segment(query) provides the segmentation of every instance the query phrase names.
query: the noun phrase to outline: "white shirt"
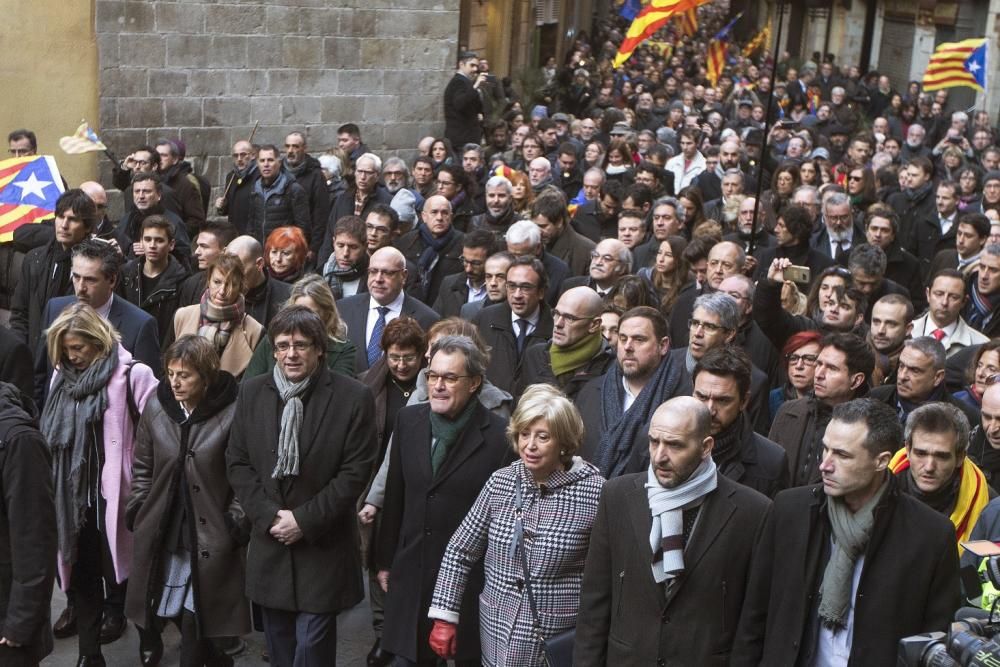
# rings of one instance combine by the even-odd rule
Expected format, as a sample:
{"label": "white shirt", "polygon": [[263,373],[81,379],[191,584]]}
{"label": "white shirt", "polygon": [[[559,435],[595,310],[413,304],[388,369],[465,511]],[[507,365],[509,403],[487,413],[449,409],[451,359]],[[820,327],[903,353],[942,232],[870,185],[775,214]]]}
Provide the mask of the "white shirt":
{"label": "white shirt", "polygon": [[954,211],[948,218],[939,216],[941,232],[941,235],[944,236],[948,234],[952,227],[957,216],[957,211]]}
{"label": "white shirt", "polygon": [[[856,596],[864,561],[864,554],[861,554],[855,563],[852,579],[852,588],[850,596],[850,601],[845,620],[845,627],[835,632],[821,623],[817,644],[814,667],[846,667],[849,661],[853,638],[853,627]],[[833,545],[833,551],[837,549],[837,545]]]}
{"label": "white shirt", "polygon": [[342,296],[345,297],[357,295],[360,284],[360,278],[351,281],[341,282]]}
{"label": "white shirt", "polygon": [[485,281],[478,288],[473,286],[467,279],[468,293],[467,303],[470,303],[482,300],[486,298],[487,294]]}
{"label": "white shirt", "polygon": [[632,394],[628,382],[623,375],[622,382],[624,390],[623,412],[627,412],[636,400],[637,396]]}
{"label": "white shirt", "polygon": [[95,309],[98,315],[104,320],[108,320],[111,308],[113,303],[114,297],[114,292],[108,299],[106,303],[100,306]]}
{"label": "white shirt", "polygon": [[943,327],[939,327],[934,321],[930,313],[928,313],[924,321],[923,331],[919,334],[914,330],[913,337],[926,336],[932,336],[934,331],[940,328],[945,334],[941,341],[942,345],[947,349],[949,340],[958,328],[958,319],[949,325]]}
{"label": "white shirt", "polygon": [[840,244],[843,244],[844,251],[846,252],[850,250],[852,246],[853,236],[853,230],[852,228],[848,230],[847,238],[839,241],[835,240],[830,236],[830,258],[836,258],[840,250]]}
{"label": "white shirt", "polygon": [[[366,346],[370,343],[373,330],[379,316],[378,308],[382,306],[372,297],[370,297],[369,308],[366,326]],[[405,296],[404,292],[400,291],[399,295],[390,303],[385,305],[389,309],[385,316],[385,323],[387,324],[401,315],[401,311]]]}
{"label": "white shirt", "polygon": [[530,335],[536,329],[540,316],[540,308],[536,308],[536,311],[530,316],[522,318],[512,311],[511,314],[512,328],[515,338],[516,339],[520,334],[520,327],[517,321],[521,319],[527,320],[528,324],[527,331],[523,334],[526,336]]}
{"label": "white shirt", "polygon": [[696,177],[706,170],[706,160],[699,150],[689,162],[682,153],[671,158],[665,163],[665,169],[673,173],[674,177],[674,189],[678,192],[692,183]]}

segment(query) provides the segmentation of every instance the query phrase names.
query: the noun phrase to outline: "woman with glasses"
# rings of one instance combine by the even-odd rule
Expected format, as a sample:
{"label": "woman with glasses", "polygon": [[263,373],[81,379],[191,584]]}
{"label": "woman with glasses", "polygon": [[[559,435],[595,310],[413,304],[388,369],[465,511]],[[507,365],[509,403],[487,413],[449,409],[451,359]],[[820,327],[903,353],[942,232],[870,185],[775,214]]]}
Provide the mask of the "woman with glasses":
{"label": "woman with glasses", "polygon": [[536,384],[525,390],[507,427],[507,437],[519,460],[494,473],[449,542],[442,561],[428,615],[435,621],[429,639],[432,648],[443,659],[453,658],[463,615],[469,612],[462,609],[463,593],[474,579],[473,570],[482,559],[486,578],[479,599],[479,631],[483,665],[543,665],[542,642],[575,627],[584,562],[604,480],[596,467],[576,455],[583,438],[584,424],[576,406],[553,386]]}
{"label": "woman with glasses", "polygon": [[[330,287],[323,278],[314,274],[309,274],[294,284],[285,307],[294,306],[305,306],[318,315],[325,325],[329,338],[325,357],[328,369],[355,378],[355,344],[348,339],[346,326],[340,317]],[[245,378],[272,372],[276,362],[273,348],[268,336],[264,333],[245,371]]]}
{"label": "woman with glasses", "polygon": [[853,167],[848,172],[846,179],[846,190],[850,200],[852,213],[855,218],[861,218],[870,205],[877,201],[875,177],[871,169],[860,167]]}
{"label": "woman with glasses", "polygon": [[966,372],[967,388],[953,394],[955,398],[978,410],[982,408],[982,397],[987,387],[1000,379],[1000,339],[994,339],[980,346],[972,358]]}
{"label": "woman with glasses", "polygon": [[242,262],[237,256],[223,253],[210,263],[206,271],[208,277],[206,289],[201,298],[200,303],[178,309],[174,317],[175,340],[186,334],[196,334],[206,337],[215,347],[220,356],[222,369],[239,379],[247,367],[260,340],[264,334],[263,327],[250,315],[246,313],[243,291],[245,276]]}
{"label": "woman with glasses", "polygon": [[982,209],[982,173],[980,169],[973,165],[968,165],[960,169],[958,173],[959,194],[959,198],[958,208],[960,212],[980,212]]}
{"label": "woman with glasses", "polygon": [[772,421],[784,402],[807,396],[812,390],[816,362],[820,349],[821,333],[814,330],[798,332],[791,336],[781,350],[786,379],[784,385],[771,390],[769,397],[770,417]]}
{"label": "woman with glasses", "polygon": [[654,266],[640,269],[638,274],[658,297],[657,307],[664,316],[668,318],[673,307],[681,293],[694,288],[694,284],[690,274],[690,270],[683,254],[687,244],[683,237],[671,236],[659,243]]}

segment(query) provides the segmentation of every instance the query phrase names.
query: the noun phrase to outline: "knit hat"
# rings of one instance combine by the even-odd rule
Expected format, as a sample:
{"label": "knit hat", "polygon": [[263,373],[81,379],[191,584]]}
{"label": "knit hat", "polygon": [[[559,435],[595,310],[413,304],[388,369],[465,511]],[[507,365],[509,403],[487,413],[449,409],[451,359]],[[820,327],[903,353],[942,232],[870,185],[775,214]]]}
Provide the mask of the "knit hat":
{"label": "knit hat", "polygon": [[423,198],[415,192],[406,188],[402,188],[396,193],[391,201],[390,205],[397,213],[401,222],[406,222],[413,225],[416,221],[416,211],[418,207],[423,204]]}
{"label": "knit hat", "polygon": [[548,117],[548,110],[546,106],[542,105],[537,105],[532,108],[530,115],[532,119],[539,119]]}

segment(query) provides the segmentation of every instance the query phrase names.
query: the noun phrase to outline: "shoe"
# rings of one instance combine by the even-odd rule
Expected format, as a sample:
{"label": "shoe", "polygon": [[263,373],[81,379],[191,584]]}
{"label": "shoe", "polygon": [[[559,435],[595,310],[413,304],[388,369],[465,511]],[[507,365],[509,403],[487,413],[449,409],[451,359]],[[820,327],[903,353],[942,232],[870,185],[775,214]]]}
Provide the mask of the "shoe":
{"label": "shoe", "polygon": [[68,604],[57,620],[53,627],[53,633],[56,638],[62,639],[71,637],[77,634],[77,621],[74,607]]}
{"label": "shoe", "polygon": [[269,663],[269,653],[267,648],[266,647],[261,650],[261,654],[260,656],[262,661],[266,663]]}
{"label": "shoe", "polygon": [[76,667],[106,667],[106,662],[102,655],[99,654],[95,656],[80,656],[77,663]]}
{"label": "shoe", "polygon": [[140,630],[140,643],[139,647],[140,659],[140,664],[144,667],[156,667],[162,658],[164,649],[161,636],[158,631],[152,631]]}
{"label": "shoe", "polygon": [[123,634],[127,626],[127,621],[123,614],[117,613],[105,613],[100,630],[100,644],[109,644],[118,640]]}
{"label": "shoe", "polygon": [[239,655],[247,649],[247,643],[238,637],[230,637],[216,640],[216,643],[222,652],[231,657]]}
{"label": "shoe", "polygon": [[375,643],[367,656],[367,665],[370,667],[387,667],[393,662],[394,656],[381,648],[380,639],[376,639]]}

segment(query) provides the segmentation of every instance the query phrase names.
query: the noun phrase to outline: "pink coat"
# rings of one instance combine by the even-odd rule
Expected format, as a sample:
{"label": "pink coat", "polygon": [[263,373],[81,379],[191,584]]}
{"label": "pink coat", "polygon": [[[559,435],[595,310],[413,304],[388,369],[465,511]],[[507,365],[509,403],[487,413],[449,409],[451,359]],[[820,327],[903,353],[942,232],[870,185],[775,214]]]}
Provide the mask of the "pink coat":
{"label": "pink coat", "polygon": [[[104,414],[103,425],[103,442],[105,461],[102,472],[101,491],[106,503],[105,526],[117,582],[121,583],[128,578],[133,549],[133,535],[125,526],[125,510],[132,483],[133,451],[134,447],[133,430],[126,399],[125,374],[133,356],[120,344],[118,350],[119,364],[108,385],[108,406]],[[135,403],[141,413],[149,397],[155,393],[158,382],[149,366],[137,362],[133,365],[130,375]],[[65,561],[60,553],[58,560],[58,569],[62,589],[67,590],[70,580],[72,563]],[[53,382],[60,369],[56,368],[52,377]]]}

